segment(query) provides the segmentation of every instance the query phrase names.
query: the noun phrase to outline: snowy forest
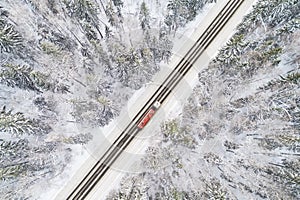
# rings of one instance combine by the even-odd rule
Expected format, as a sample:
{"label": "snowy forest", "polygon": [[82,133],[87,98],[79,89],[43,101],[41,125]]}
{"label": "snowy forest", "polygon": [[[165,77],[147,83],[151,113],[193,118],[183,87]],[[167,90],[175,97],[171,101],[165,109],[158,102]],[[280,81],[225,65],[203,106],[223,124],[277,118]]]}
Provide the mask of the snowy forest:
{"label": "snowy forest", "polygon": [[145,172],[137,174],[128,174],[122,181],[118,189],[112,191],[107,198],[112,200],[123,199],[191,199],[195,200],[204,199],[300,199],[300,101],[299,97],[300,71],[300,2],[296,0],[259,0],[250,13],[246,15],[227,44],[221,48],[217,56],[212,60],[207,68],[199,73],[199,81],[179,115],[162,123],[160,127],[160,141],[148,148],[141,167],[145,167]]}
{"label": "snowy forest", "polygon": [[33,188],[44,183],[47,187],[51,187],[51,180],[63,173],[82,151],[83,146],[93,139],[93,134],[89,132],[89,127],[100,127],[109,124],[119,113],[133,93],[151,80],[152,76],[160,70],[160,63],[168,63],[172,54],[173,40],[177,32],[200,13],[205,4],[215,2],[211,0],[197,0],[141,1],[109,0],[1,0],[0,5],[0,128],[1,133],[0,142],[0,155],[1,159],[0,170],[0,193],[1,199],[41,199]]}

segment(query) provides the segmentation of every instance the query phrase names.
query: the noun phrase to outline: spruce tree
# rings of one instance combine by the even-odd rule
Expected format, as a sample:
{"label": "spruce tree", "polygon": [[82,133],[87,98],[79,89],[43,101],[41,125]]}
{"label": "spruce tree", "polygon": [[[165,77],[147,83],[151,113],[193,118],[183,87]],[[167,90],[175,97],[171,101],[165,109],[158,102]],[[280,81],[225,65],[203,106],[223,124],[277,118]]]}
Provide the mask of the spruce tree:
{"label": "spruce tree", "polygon": [[25,134],[28,135],[43,135],[47,134],[51,131],[50,127],[38,121],[38,120],[26,118],[23,113],[18,112],[16,113],[12,113],[12,110],[6,111],[5,105],[0,113],[0,131],[6,132],[16,136],[21,136]]}
{"label": "spruce tree", "polygon": [[142,2],[140,9],[139,15],[140,25],[142,29],[144,32],[149,29],[150,29],[150,16],[149,11],[147,7],[145,2]]}
{"label": "spruce tree", "polygon": [[39,92],[41,91],[38,89],[33,81],[30,76],[33,70],[31,67],[24,65],[20,65],[4,64],[6,65],[2,65],[2,67],[0,70],[0,83],[12,87],[16,87],[27,90],[31,90]]}
{"label": "spruce tree", "polygon": [[52,81],[50,76],[43,73],[42,72],[34,71],[32,67],[26,65],[22,65],[4,64],[0,70],[0,83],[6,85],[10,87],[17,87],[21,89],[27,90],[31,90],[39,93],[43,91],[49,91],[47,90],[54,92],[65,93],[69,92],[69,87],[54,80],[53,79]]}
{"label": "spruce tree", "polygon": [[22,42],[22,38],[20,34],[16,31],[14,29],[12,25],[6,24],[2,21],[0,21],[0,52],[11,52],[15,50],[15,48],[21,46]]}

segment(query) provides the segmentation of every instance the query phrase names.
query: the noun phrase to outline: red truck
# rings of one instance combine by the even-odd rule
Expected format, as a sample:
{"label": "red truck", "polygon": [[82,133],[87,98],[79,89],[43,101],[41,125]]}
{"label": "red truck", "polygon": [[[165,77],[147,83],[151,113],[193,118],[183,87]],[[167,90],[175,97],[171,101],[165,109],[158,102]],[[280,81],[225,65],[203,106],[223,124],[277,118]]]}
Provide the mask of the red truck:
{"label": "red truck", "polygon": [[147,112],[140,121],[137,126],[139,129],[143,129],[153,116],[158,108],[159,108],[161,104],[157,101],[153,104],[153,105]]}

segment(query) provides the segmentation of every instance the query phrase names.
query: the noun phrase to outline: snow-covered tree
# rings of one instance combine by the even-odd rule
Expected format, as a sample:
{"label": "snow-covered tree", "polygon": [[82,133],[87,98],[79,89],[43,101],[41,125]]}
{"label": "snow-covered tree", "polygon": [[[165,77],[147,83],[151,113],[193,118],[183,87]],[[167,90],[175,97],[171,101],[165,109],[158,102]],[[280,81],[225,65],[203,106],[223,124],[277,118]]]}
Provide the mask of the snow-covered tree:
{"label": "snow-covered tree", "polygon": [[222,186],[217,180],[212,179],[212,180],[206,182],[206,187],[205,198],[209,199],[220,200],[224,200],[228,199],[226,193],[227,193]]}
{"label": "snow-covered tree", "polygon": [[[69,152],[60,150],[60,152],[57,151],[58,147],[57,143],[53,142],[47,142],[41,145],[32,144],[26,139],[22,139],[14,141],[10,141],[0,140],[0,155],[1,161],[0,168],[0,184],[2,188],[6,188],[10,193],[18,193],[22,190],[28,188],[29,184],[33,181],[38,181],[42,178],[52,178],[62,171],[65,165],[64,163],[66,162],[69,156]],[[18,187],[18,191],[14,191],[14,185],[10,185],[8,181],[13,181],[16,187]]]}
{"label": "snow-covered tree", "polygon": [[95,96],[97,95],[93,96],[93,101],[74,101],[73,104],[74,108],[72,109],[75,110],[71,113],[78,122],[86,123],[91,125],[94,126],[103,126],[108,124],[112,119],[118,115],[120,111],[118,107],[111,101],[106,97],[104,96]]}
{"label": "snow-covered tree", "polygon": [[69,92],[68,86],[60,83],[58,83],[54,80],[55,81],[51,80],[50,76],[37,71],[34,71],[32,67],[25,65],[20,65],[6,64],[1,66],[0,71],[0,83],[6,85],[10,87],[17,87],[21,89],[28,90],[37,91],[35,92],[40,92],[43,90],[49,90],[53,92],[55,92],[64,93]]}
{"label": "snow-covered tree", "polygon": [[150,29],[150,14],[145,2],[142,2],[141,7],[140,5],[140,10],[139,15],[140,25],[143,31],[145,31],[149,29]]}
{"label": "snow-covered tree", "polygon": [[118,107],[111,101],[107,98],[103,96],[101,96],[97,98],[97,100],[99,108],[96,112],[96,117],[95,119],[100,126],[103,126],[108,124],[114,117],[118,115],[120,111]]}
{"label": "snow-covered tree", "polygon": [[122,7],[124,3],[123,2],[122,0],[112,0],[112,1],[114,5],[114,6],[118,7]]}
{"label": "snow-covered tree", "polygon": [[3,23],[0,23],[0,50],[1,54],[3,52],[10,52],[14,51],[15,48],[22,46],[22,38],[20,34],[16,31],[15,30],[13,26],[8,24],[1,25]]}
{"label": "snow-covered tree", "polygon": [[121,8],[122,8],[124,3],[123,2],[122,0],[112,0],[112,1],[114,5],[117,9],[117,15],[120,20],[121,21],[122,21],[123,15],[122,17]]}
{"label": "snow-covered tree", "polygon": [[27,90],[40,91],[36,86],[32,79],[31,80],[30,74],[33,70],[31,67],[24,65],[23,66],[19,65],[5,64],[4,66],[3,64],[0,73],[0,83],[4,84],[11,87],[16,87]]}
{"label": "snow-covered tree", "polygon": [[50,111],[54,112],[54,110],[57,104],[55,101],[47,100],[42,96],[40,96],[38,97],[33,100],[33,104],[41,111]]}
{"label": "snow-covered tree", "polygon": [[68,13],[71,17],[75,17],[81,19],[86,19],[84,20],[89,21],[98,14],[98,10],[95,4],[92,0],[63,0],[64,4],[65,4],[68,11]]}
{"label": "snow-covered tree", "polygon": [[3,162],[0,165],[0,179],[2,180],[13,179],[23,175],[25,175],[26,169],[26,162],[21,160],[23,159],[21,158],[25,158],[29,155],[26,155],[26,151],[28,150],[28,145],[29,141],[25,139],[19,139],[21,140],[14,141],[10,141],[0,140],[0,158]]}
{"label": "snow-covered tree", "polygon": [[119,19],[117,15],[114,7],[112,2],[110,1],[109,1],[106,6],[105,12],[108,19],[108,21],[111,25],[112,26],[118,26],[121,21]]}
{"label": "snow-covered tree", "polygon": [[8,21],[9,14],[7,10],[5,10],[1,5],[0,8],[0,52],[6,52],[11,53],[9,52],[17,51],[19,47],[22,47],[23,39],[21,35],[18,31],[16,31],[15,27],[10,23]]}
{"label": "snow-covered tree", "polygon": [[160,53],[160,60],[164,60],[164,61],[168,62],[170,58],[172,55],[173,42],[170,40],[169,36],[165,35],[165,36],[160,37],[158,47],[158,49]]}
{"label": "snow-covered tree", "polygon": [[126,199],[130,200],[141,199],[148,199],[148,194],[147,196],[148,190],[148,185],[144,182],[143,177],[144,176],[140,175],[135,177],[129,178],[131,177],[125,177],[127,178],[123,179],[121,186],[120,191],[113,191],[108,195],[107,199],[110,200],[115,200]]}
{"label": "snow-covered tree", "polygon": [[[91,32],[93,31],[98,33],[101,38],[103,38],[103,35],[99,28],[99,21],[100,21],[98,17],[98,8],[96,4],[91,0],[65,0],[63,1],[66,6],[67,12],[70,16],[76,18],[79,22],[85,31],[85,32],[90,40]],[[90,25],[86,25],[87,22]],[[92,29],[96,28],[95,29],[95,30]],[[91,34],[94,35],[96,34]]]}
{"label": "snow-covered tree", "polygon": [[0,113],[0,131],[6,132],[16,136],[27,135],[43,135],[47,134],[51,131],[51,127],[38,121],[38,120],[26,118],[23,113],[18,112],[16,113],[12,113],[12,110],[6,111],[5,105]]}
{"label": "snow-covered tree", "polygon": [[270,166],[264,170],[266,174],[270,175],[271,177],[276,183],[281,185],[283,190],[288,190],[291,195],[295,198],[299,198],[300,194],[300,166],[300,159],[296,159],[292,161],[283,160],[282,163],[276,164],[271,163],[274,166]]}
{"label": "snow-covered tree", "polygon": [[227,66],[231,66],[229,65],[235,64],[239,62],[240,55],[242,55],[246,50],[246,48],[250,42],[244,41],[244,35],[236,35],[230,39],[227,43],[219,52],[217,56],[214,60],[214,62],[218,61],[219,62],[226,65]]}
{"label": "snow-covered tree", "polygon": [[213,1],[205,0],[186,0],[182,1],[178,0],[169,0],[167,7],[168,11],[168,12],[165,18],[165,23],[168,27],[170,31],[174,30],[176,32],[179,27],[183,27],[187,22],[192,21],[201,10],[205,4]]}
{"label": "snow-covered tree", "polygon": [[165,23],[169,28],[170,31],[173,30],[177,31],[178,27],[184,23],[183,21],[182,23],[182,18],[179,11],[184,9],[183,2],[178,0],[172,0],[168,3],[167,7],[169,11],[165,19]]}
{"label": "snow-covered tree", "polygon": [[[279,24],[283,24],[295,19],[299,18],[299,11],[300,5],[299,1],[295,0],[272,0],[267,2],[262,0],[260,0],[254,7],[253,11],[246,16],[243,21],[239,27],[239,31],[243,33],[247,32],[252,31],[258,27],[263,26],[265,30],[278,26]],[[248,26],[248,31],[247,29]]]}

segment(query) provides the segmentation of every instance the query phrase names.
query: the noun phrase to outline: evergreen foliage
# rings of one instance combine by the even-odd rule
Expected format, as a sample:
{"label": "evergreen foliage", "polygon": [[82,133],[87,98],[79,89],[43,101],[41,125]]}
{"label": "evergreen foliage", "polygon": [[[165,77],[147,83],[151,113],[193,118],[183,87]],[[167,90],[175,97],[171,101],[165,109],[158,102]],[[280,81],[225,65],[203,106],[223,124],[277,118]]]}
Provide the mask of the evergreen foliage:
{"label": "evergreen foliage", "polygon": [[56,0],[47,0],[47,3],[49,4],[47,4],[49,8],[53,14],[58,14],[59,13],[57,9],[57,4]]}
{"label": "evergreen foliage", "polygon": [[123,7],[123,3],[124,4],[122,0],[112,0],[112,1],[114,5],[114,6],[119,7]]}
{"label": "evergreen foliage", "polygon": [[108,23],[109,22],[111,26],[116,27],[122,22],[121,18],[118,17],[117,12],[116,12],[114,7],[112,1],[109,1],[106,6],[105,12],[108,19]]}
{"label": "evergreen foliage", "polygon": [[97,32],[102,39],[103,35],[100,30],[99,27],[98,8],[94,2],[90,0],[65,0],[63,1],[66,6],[67,12],[70,17],[73,17],[77,19],[85,32],[86,35],[89,40],[98,40],[96,33]]}
{"label": "evergreen foliage", "polygon": [[[244,19],[242,23],[238,27],[239,32],[247,32],[252,31],[258,27],[262,26],[266,29],[271,28],[284,24],[289,23],[293,24],[294,22],[299,20],[300,16],[299,10],[300,8],[300,2],[296,0],[275,0],[267,1],[260,0],[254,7],[254,12],[249,13]],[[290,26],[291,29],[294,26]]]}
{"label": "evergreen foliage", "polygon": [[174,120],[166,121],[161,127],[161,131],[164,136],[164,140],[167,141],[171,140],[174,144],[178,145],[182,145],[187,147],[190,148],[194,148],[196,144],[196,141],[193,135],[190,135],[186,127],[182,127],[179,122],[178,119],[172,119]]}
{"label": "evergreen foliage", "polygon": [[[52,177],[61,170],[63,166],[60,162],[64,160],[63,156],[61,159],[55,158],[57,153],[57,144],[52,142],[47,142],[44,144],[39,146],[30,144],[29,140],[23,139],[14,141],[10,141],[0,140],[0,157],[3,162],[0,165],[0,178],[2,181],[11,179],[15,180],[19,180],[26,176],[28,182],[31,179],[36,180],[47,176]],[[61,157],[63,154],[61,151]]]}
{"label": "evergreen foliage", "polygon": [[31,80],[30,73],[34,70],[30,67],[25,65],[21,66],[19,65],[17,66],[9,64],[5,64],[4,66],[3,64],[0,73],[0,83],[4,84],[10,87],[16,87],[27,90],[39,91],[32,79]]}
{"label": "evergreen foliage", "polygon": [[299,84],[300,80],[300,73],[298,72],[294,73],[291,73],[289,74],[285,77],[283,77],[281,76],[282,81],[287,82],[289,82],[295,84]]}
{"label": "evergreen foliage", "polygon": [[55,108],[57,103],[55,102],[46,100],[45,97],[41,96],[39,97],[38,97],[33,100],[33,104],[41,111],[54,111]]}
{"label": "evergreen foliage", "polygon": [[88,22],[89,22],[97,15],[98,11],[98,10],[95,4],[90,0],[63,0],[64,4],[65,4],[68,11],[68,13],[71,17],[75,17],[81,20],[85,20]]}
{"label": "evergreen foliage", "polygon": [[51,43],[43,42],[42,44],[41,42],[41,47],[43,51],[47,54],[49,54],[58,55],[60,51],[60,48],[56,46],[57,45]]}
{"label": "evergreen foliage", "polygon": [[22,38],[20,34],[16,31],[15,30],[13,26],[8,24],[2,24],[4,23],[0,21],[0,52],[12,52],[18,47],[22,45]]}
{"label": "evergreen foliage", "polygon": [[170,32],[172,30],[177,31],[178,27],[183,27],[186,23],[193,20],[206,3],[211,2],[213,1],[208,0],[183,0],[185,1],[177,0],[170,0],[167,6],[168,11],[167,15],[165,19],[165,23],[169,29]]}
{"label": "evergreen foliage", "polygon": [[94,101],[74,101],[73,104],[74,108],[74,112],[70,114],[72,114],[73,115],[77,122],[86,123],[90,124],[92,126],[104,126],[108,124],[111,120],[119,114],[119,108],[115,106],[116,105],[107,98],[108,97],[100,96],[94,96]]}
{"label": "evergreen foliage", "polygon": [[[152,51],[147,47],[133,48],[127,49],[122,45],[115,45],[113,41],[108,48],[110,53],[109,57],[109,61],[104,64],[106,64],[105,68],[105,72],[112,77],[121,82],[124,86],[129,87],[135,89],[139,89],[146,80],[150,80],[153,74],[158,70],[158,66],[153,55],[153,51],[160,52],[160,50],[156,49]],[[163,58],[167,58],[168,55],[165,53]],[[161,54],[157,54],[157,56],[162,56]],[[159,58],[156,57],[156,59],[161,59]]]}
{"label": "evergreen foliage", "polygon": [[266,173],[272,177],[274,181],[279,182],[284,187],[281,189],[288,190],[295,198],[299,197],[300,193],[300,160],[298,159],[293,160],[295,161],[284,161],[281,163],[266,169],[265,170]]}
{"label": "evergreen foliage", "polygon": [[37,71],[34,71],[32,67],[24,65],[22,65],[4,64],[0,70],[0,83],[6,85],[10,87],[17,87],[21,89],[28,90],[30,90],[38,92],[42,92],[42,90],[63,93],[69,92],[68,87],[66,85],[54,82],[50,82],[50,76],[49,76]]}
{"label": "evergreen foliage", "polygon": [[36,120],[32,119],[26,118],[23,113],[18,112],[16,113],[12,113],[12,110],[6,111],[5,105],[0,113],[0,131],[6,132],[16,136],[20,136],[25,134],[28,135],[43,135],[47,134],[51,131],[50,127]]}
{"label": "evergreen foliage", "polygon": [[22,41],[23,41],[22,37],[19,32],[16,31],[14,26],[9,23],[7,17],[8,19],[9,14],[7,10],[5,10],[1,5],[0,8],[0,51],[1,53],[6,52],[10,53],[15,51],[20,47],[22,46]]}
{"label": "evergreen foliage", "polygon": [[237,64],[239,61],[242,54],[246,49],[249,44],[249,42],[244,41],[244,36],[242,35],[235,35],[235,36],[231,38],[223,48],[219,51],[218,55],[215,59],[214,62],[219,62],[227,66],[229,66],[233,64]]}
{"label": "evergreen foliage", "polygon": [[140,10],[139,15],[140,25],[143,31],[145,31],[149,29],[150,29],[150,14],[145,2],[142,2],[141,7],[140,5]]}
{"label": "evergreen foliage", "polygon": [[112,1],[114,5],[117,9],[117,15],[120,20],[121,21],[122,21],[123,15],[122,17],[121,8],[122,8],[124,3],[123,2],[122,0],[112,0]]}
{"label": "evergreen foliage", "polygon": [[206,183],[206,187],[205,198],[210,199],[220,200],[224,200],[228,199],[226,194],[227,192],[223,189],[221,183],[216,180],[209,180],[211,181]]}

